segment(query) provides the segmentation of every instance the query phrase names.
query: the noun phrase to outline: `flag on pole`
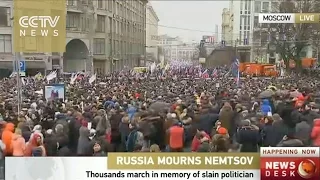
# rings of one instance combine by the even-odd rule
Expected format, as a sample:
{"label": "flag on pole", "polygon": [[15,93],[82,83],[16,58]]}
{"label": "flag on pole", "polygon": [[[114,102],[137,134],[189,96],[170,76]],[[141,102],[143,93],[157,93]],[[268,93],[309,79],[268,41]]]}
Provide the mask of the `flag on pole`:
{"label": "flag on pole", "polygon": [[239,86],[240,78],[240,73],[239,69],[240,63],[238,58],[236,58],[233,63],[232,66],[232,73],[235,78],[235,80],[238,86]]}
{"label": "flag on pole", "polygon": [[72,73],[71,77],[70,78],[70,84],[74,84],[74,83],[77,78],[78,73]]}
{"label": "flag on pole", "polygon": [[218,72],[216,68],[215,68],[212,73],[213,78],[214,77],[217,77],[218,76]]}
{"label": "flag on pole", "polygon": [[23,77],[21,77],[21,81],[22,85],[24,85],[25,87],[26,83],[25,78]]}
{"label": "flag on pole", "polygon": [[150,67],[150,70],[152,74],[155,72],[157,66],[155,62],[154,61]]}
{"label": "flag on pole", "polygon": [[214,36],[206,36],[205,41],[207,43],[214,44],[214,38],[215,40]]}
{"label": "flag on pole", "polygon": [[42,79],[43,77],[41,73],[39,71],[34,77],[34,79],[38,80],[38,81]]}
{"label": "flag on pole", "polygon": [[57,71],[53,71],[49,73],[46,77],[47,81],[49,82],[51,80],[55,79],[57,76]]}
{"label": "flag on pole", "polygon": [[89,79],[89,83],[92,84],[96,79],[96,74],[92,75]]}
{"label": "flag on pole", "polygon": [[12,72],[10,76],[8,77],[11,78],[16,77],[17,76],[17,72]]}
{"label": "flag on pole", "polygon": [[[205,78],[209,78],[209,76],[208,69],[205,69],[201,74],[201,76],[199,77]],[[201,72],[201,71],[200,70],[200,72]]]}

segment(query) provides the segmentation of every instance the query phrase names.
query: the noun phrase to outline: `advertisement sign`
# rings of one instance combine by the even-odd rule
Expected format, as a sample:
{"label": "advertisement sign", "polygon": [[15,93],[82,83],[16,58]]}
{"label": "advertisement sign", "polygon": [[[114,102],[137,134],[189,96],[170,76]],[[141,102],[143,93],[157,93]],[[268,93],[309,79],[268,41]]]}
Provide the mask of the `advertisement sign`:
{"label": "advertisement sign", "polygon": [[65,98],[65,85],[63,84],[48,84],[50,85],[45,85],[44,90],[44,98],[48,101],[58,99],[63,99],[64,102]]}

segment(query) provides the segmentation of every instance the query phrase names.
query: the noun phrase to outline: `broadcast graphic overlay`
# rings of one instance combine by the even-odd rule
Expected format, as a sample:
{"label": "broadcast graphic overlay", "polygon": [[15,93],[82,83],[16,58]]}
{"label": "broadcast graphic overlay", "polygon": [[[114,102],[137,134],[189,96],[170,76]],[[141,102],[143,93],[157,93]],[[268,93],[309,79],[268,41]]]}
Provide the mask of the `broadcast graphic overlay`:
{"label": "broadcast graphic overlay", "polygon": [[263,13],[259,14],[259,23],[287,23],[291,24],[300,23],[320,23],[320,13]]}
{"label": "broadcast graphic overlay", "polygon": [[14,51],[17,52],[33,53],[56,52],[65,52],[66,26],[66,0],[14,0]]}
{"label": "broadcast graphic overlay", "polygon": [[46,180],[87,180],[102,179],[115,180],[119,179],[124,180],[140,179],[153,180],[202,180],[206,179],[210,180],[214,179],[231,180],[260,180],[260,165],[258,153],[166,153],[108,153],[108,157],[17,157],[6,157],[5,166],[11,168],[5,168],[5,180],[35,180],[39,179]]}
{"label": "broadcast graphic overlay", "polygon": [[287,147],[277,148],[269,147],[267,148],[261,148],[261,156],[261,180],[274,180],[278,179],[287,180],[303,180],[307,179],[312,180],[320,180],[319,169],[320,165],[319,152],[320,147]]}

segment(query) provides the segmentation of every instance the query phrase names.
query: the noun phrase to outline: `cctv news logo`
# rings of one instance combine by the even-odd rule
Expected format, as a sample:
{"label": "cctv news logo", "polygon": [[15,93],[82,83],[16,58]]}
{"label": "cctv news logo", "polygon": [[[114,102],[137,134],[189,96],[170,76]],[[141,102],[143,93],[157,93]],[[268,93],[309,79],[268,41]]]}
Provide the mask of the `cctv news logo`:
{"label": "cctv news logo", "polygon": [[60,16],[52,16],[54,17],[48,16],[23,16],[19,19],[20,31],[20,36],[27,36],[25,35],[34,36],[41,36],[43,37],[52,36],[56,37],[59,36],[59,31],[60,30],[56,29],[59,21],[60,20]]}
{"label": "cctv news logo", "polygon": [[319,166],[320,162],[319,157],[319,148],[315,147],[306,147],[302,148],[298,147],[292,148],[276,148],[270,147],[268,148],[262,148],[260,154],[261,152],[261,180],[271,180],[280,178],[286,180],[302,180],[306,179],[313,180],[320,180],[319,170]]}

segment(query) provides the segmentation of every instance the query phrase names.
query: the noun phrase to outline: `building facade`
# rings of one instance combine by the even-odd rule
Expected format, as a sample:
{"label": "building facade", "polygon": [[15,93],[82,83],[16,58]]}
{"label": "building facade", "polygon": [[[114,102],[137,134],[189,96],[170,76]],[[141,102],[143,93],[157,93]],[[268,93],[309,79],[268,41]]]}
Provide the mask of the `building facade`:
{"label": "building facade", "polygon": [[230,11],[228,8],[224,8],[222,13],[222,17],[221,34],[221,39],[225,40],[227,46],[232,46],[232,28],[233,22],[230,20],[232,19]]}
{"label": "building facade", "polygon": [[159,61],[158,44],[159,37],[158,34],[158,25],[159,19],[150,2],[147,4],[146,11],[146,61],[150,63]]}
{"label": "building facade", "polygon": [[167,62],[174,61],[181,61],[188,62],[192,61],[196,57],[198,57],[199,51],[197,47],[198,44],[195,43],[191,44],[187,44],[182,41],[179,37],[171,37],[167,35],[160,35],[159,38],[158,46],[160,47],[163,52],[164,56],[164,60]]}
{"label": "building facade", "polygon": [[[92,71],[102,74],[126,68],[143,65],[145,61],[146,31],[146,8],[147,0],[133,0],[121,1],[117,0],[101,1],[77,0],[67,0],[67,16],[66,29],[67,33],[66,44],[66,52],[62,53],[45,53],[31,54],[25,53],[21,55],[26,61],[27,72],[33,73],[36,71],[49,70],[56,68],[66,72],[81,71],[79,70]],[[0,69],[12,70],[12,62],[14,58],[12,51],[12,27],[13,5],[12,1],[0,1]]]}
{"label": "building facade", "polygon": [[[276,13],[279,1],[275,0],[256,0],[252,1],[244,0],[230,0],[229,9],[223,12],[230,12],[230,19],[231,25],[229,26],[231,31],[231,39],[228,39],[227,32],[223,33],[226,40],[226,44],[232,44],[236,49],[237,54],[241,61],[248,61],[271,62],[278,61],[280,57],[276,51],[276,47],[270,45],[270,29],[269,24],[259,24],[259,13]],[[306,57],[312,57],[312,48],[307,47],[304,51]],[[227,29],[226,20],[224,20],[222,24]],[[228,17],[227,13],[223,13],[223,17],[226,18]],[[230,41],[231,43],[227,42]]]}

